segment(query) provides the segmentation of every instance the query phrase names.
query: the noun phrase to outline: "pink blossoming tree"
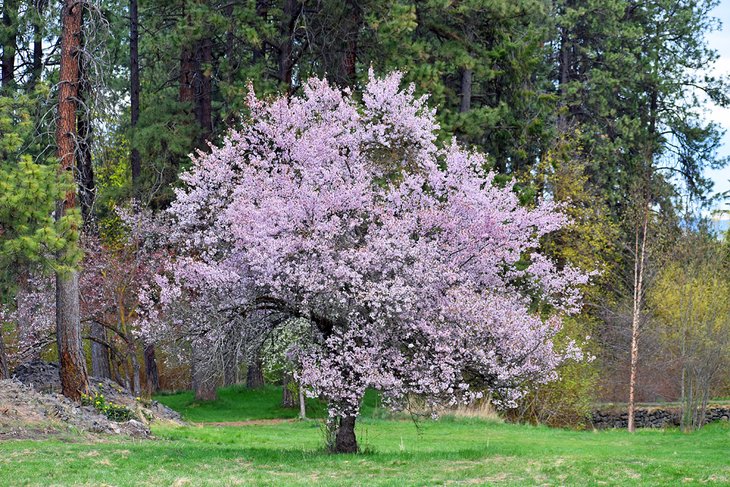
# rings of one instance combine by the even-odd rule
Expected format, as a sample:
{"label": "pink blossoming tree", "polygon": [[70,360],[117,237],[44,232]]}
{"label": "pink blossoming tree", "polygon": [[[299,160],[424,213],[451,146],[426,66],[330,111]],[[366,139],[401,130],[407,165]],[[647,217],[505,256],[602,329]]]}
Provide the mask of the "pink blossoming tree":
{"label": "pink blossoming tree", "polygon": [[529,381],[550,381],[562,360],[581,357],[577,346],[559,353],[550,341],[561,325],[560,315],[577,311],[580,297],[577,287],[588,279],[572,267],[559,268],[537,251],[540,237],[567,224],[556,205],[545,201],[530,209],[520,205],[511,186],[497,187],[492,173],[484,171],[485,158],[452,142],[442,147],[436,142],[438,127],[424,97],[415,97],[413,87],[401,90],[399,72],[380,79],[371,74],[360,98],[315,79],[303,85],[301,97],[260,100],[249,97],[250,118],[241,131],[232,131],[221,147],[196,157],[170,210],[176,224],[174,238],[181,252],[142,300],[148,304],[143,326],[151,330],[170,316],[166,311],[182,305],[204,311],[208,325],[220,314],[218,321],[276,325],[291,317],[306,319],[315,338],[289,351],[299,370],[297,378],[312,396],[323,397],[328,403],[335,452],[356,452],[355,422],[365,389],[378,389],[387,404],[398,409],[414,394],[435,405],[469,401],[486,390],[495,404],[507,407],[520,397]]}

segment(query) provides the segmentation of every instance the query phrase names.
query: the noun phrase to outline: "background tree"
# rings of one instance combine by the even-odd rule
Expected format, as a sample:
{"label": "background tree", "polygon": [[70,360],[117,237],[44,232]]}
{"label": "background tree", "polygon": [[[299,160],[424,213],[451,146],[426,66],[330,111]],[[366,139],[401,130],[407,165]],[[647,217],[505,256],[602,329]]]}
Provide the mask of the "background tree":
{"label": "background tree", "polygon": [[730,284],[727,279],[728,256],[723,254],[721,244],[708,235],[698,236],[688,233],[684,237],[649,293],[649,301],[656,316],[658,326],[667,351],[680,366],[681,401],[682,405],[681,428],[686,431],[700,428],[704,423],[706,410],[711,393],[718,388],[723,371],[730,361]]}

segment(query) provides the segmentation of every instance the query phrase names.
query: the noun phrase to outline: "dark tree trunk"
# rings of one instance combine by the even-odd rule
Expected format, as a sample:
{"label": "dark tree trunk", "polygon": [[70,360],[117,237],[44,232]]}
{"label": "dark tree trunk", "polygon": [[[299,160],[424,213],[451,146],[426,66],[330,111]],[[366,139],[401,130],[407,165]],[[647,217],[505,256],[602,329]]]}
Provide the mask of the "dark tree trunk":
{"label": "dark tree trunk", "polygon": [[[82,4],[72,0],[65,0],[62,12],[61,56],[59,74],[59,98],[56,133],[57,156],[60,161],[59,172],[71,172],[74,168],[76,133],[76,118],[79,76],[78,54],[81,40],[81,20]],[[73,400],[79,401],[81,393],[88,391],[88,380],[81,339],[78,275],[75,271],[56,274],[56,323],[62,393]],[[75,207],[76,192],[72,190],[66,193],[64,200],[57,205],[56,217],[60,218],[65,212]]]}
{"label": "dark tree trunk", "polygon": [[2,82],[2,89],[6,91],[12,88],[15,83],[15,59],[17,47],[18,21],[18,0],[4,0],[3,4],[2,21],[3,25],[2,46],[1,70]]}
{"label": "dark tree trunk", "polygon": [[217,395],[215,379],[209,366],[202,358],[203,350],[193,344],[192,360],[191,363],[191,377],[192,387],[196,401],[211,401],[217,399]]}
{"label": "dark tree trunk", "polygon": [[571,70],[572,58],[571,54],[572,48],[567,27],[562,27],[559,65],[559,91],[561,99],[560,101],[559,114],[557,119],[558,125],[558,131],[562,134],[566,132],[568,127],[567,98],[567,86],[571,79],[570,74]]}
{"label": "dark tree trunk", "polygon": [[358,453],[358,447],[355,434],[355,427],[356,417],[354,416],[339,417],[339,422],[335,438],[334,453]]}
{"label": "dark tree trunk", "polygon": [[46,6],[46,0],[37,0],[33,2],[35,9],[34,18],[32,23],[33,27],[33,46],[32,69],[30,84],[31,90],[40,80],[42,75],[43,65],[43,16]]}
{"label": "dark tree trunk", "polygon": [[181,49],[180,64],[179,93],[179,102],[192,105],[195,98],[195,78],[198,71],[194,57],[195,53],[194,45],[191,45],[190,41],[185,40]]}
{"label": "dark tree trunk", "polygon": [[255,389],[260,388],[264,386],[264,380],[262,368],[260,359],[255,358],[248,364],[246,382],[246,387],[250,389]]}
{"label": "dark tree trunk", "polygon": [[461,74],[461,92],[460,109],[460,113],[465,113],[469,111],[471,107],[472,93],[473,71],[472,69],[464,68]]}
{"label": "dark tree trunk", "polygon": [[295,408],[296,404],[294,395],[292,392],[292,387],[293,383],[291,375],[289,373],[285,373],[283,377],[282,407],[287,408]]}
{"label": "dark tree trunk", "polygon": [[[95,182],[92,161],[90,119],[91,114],[89,109],[84,109],[77,112],[78,141],[77,146],[78,169],[77,174],[78,196],[82,214],[84,231],[89,234],[97,234],[96,224],[93,212],[95,196]],[[78,91],[78,97],[83,107],[89,103],[89,94],[90,86],[82,63],[79,68],[80,81]]]}
{"label": "dark tree trunk", "polygon": [[292,89],[292,79],[294,63],[293,53],[294,43],[294,36],[297,20],[302,11],[303,5],[299,0],[284,0],[282,20],[279,27],[278,66],[278,75],[280,83],[286,88],[287,92],[291,93]]}
{"label": "dark tree trunk", "polygon": [[197,98],[196,110],[200,129],[200,146],[205,148],[205,143],[210,137],[212,133],[212,82],[211,77],[213,57],[213,44],[211,38],[205,38],[200,41],[200,62],[198,64],[199,70],[198,74],[200,89]]}
{"label": "dark tree trunk", "polygon": [[111,379],[110,359],[109,350],[107,346],[107,335],[106,330],[103,325],[93,321],[90,326],[91,346],[91,353],[92,375],[94,377]]}
{"label": "dark tree trunk", "polygon": [[144,352],[145,368],[147,391],[150,396],[159,390],[159,373],[156,361],[156,352],[154,344],[145,345]]}
{"label": "dark tree trunk", "polygon": [[[138,41],[139,37],[138,32],[138,4],[137,0],[130,0],[129,8],[130,10],[130,94],[130,125],[133,131],[136,127],[138,123],[140,111],[140,89],[139,66]],[[137,189],[141,172],[141,162],[140,153],[133,143],[133,147],[130,156],[130,162],[133,186]]]}
{"label": "dark tree trunk", "polygon": [[[260,21],[261,24],[266,24],[268,21],[268,11],[269,9],[268,0],[256,0],[256,15]],[[265,50],[265,45],[266,44],[262,43],[258,46],[253,47],[252,59],[254,64],[262,61],[266,53]]]}
{"label": "dark tree trunk", "polygon": [[359,34],[362,23],[362,10],[359,4],[356,0],[347,0],[346,3],[348,12],[346,16],[343,20],[344,24],[344,51],[340,60],[339,75],[336,82],[344,86],[353,86],[356,81],[356,68]]}
{"label": "dark tree trunk", "polygon": [[0,327],[0,379],[9,379],[9,373],[6,352],[4,342],[2,327]]}

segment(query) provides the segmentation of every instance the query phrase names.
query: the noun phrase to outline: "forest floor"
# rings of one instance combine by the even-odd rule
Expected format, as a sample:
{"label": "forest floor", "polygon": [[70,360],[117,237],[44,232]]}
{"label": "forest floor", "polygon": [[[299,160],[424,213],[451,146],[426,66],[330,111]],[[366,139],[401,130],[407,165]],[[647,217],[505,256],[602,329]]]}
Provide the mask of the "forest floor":
{"label": "forest floor", "polygon": [[[623,430],[575,431],[503,423],[487,419],[444,417],[437,421],[414,422],[402,419],[388,419],[372,400],[368,400],[357,430],[363,453],[355,455],[332,455],[324,451],[321,420],[295,421],[296,411],[279,412],[280,389],[267,388],[257,394],[237,388],[223,390],[218,402],[197,404],[184,394],[157,397],[161,402],[178,407],[189,426],[152,426],[155,440],[139,440],[119,437],[31,440],[0,440],[0,485],[147,485],[151,486],[246,485],[306,485],[310,486],[373,485],[726,485],[730,484],[730,424],[723,422],[712,424],[695,433],[686,435],[676,430],[641,430],[632,436]],[[312,415],[322,414],[313,406]]]}

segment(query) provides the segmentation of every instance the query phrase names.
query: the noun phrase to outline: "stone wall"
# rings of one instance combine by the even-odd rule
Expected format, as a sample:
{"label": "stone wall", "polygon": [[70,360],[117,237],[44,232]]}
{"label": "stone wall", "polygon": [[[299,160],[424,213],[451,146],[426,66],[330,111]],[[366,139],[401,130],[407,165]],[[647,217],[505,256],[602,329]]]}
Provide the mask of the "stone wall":
{"label": "stone wall", "polygon": [[[637,427],[642,428],[658,428],[675,426],[679,426],[680,422],[680,409],[669,409],[653,408],[651,409],[637,409],[635,412],[635,422]],[[628,415],[626,411],[602,411],[598,410],[592,412],[591,419],[593,426],[598,429],[613,428],[627,428],[628,422]],[[726,407],[709,407],[706,412],[705,423],[721,420],[730,421],[730,406]]]}

